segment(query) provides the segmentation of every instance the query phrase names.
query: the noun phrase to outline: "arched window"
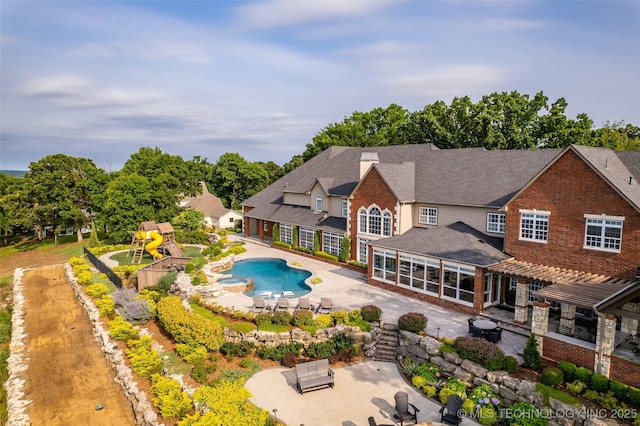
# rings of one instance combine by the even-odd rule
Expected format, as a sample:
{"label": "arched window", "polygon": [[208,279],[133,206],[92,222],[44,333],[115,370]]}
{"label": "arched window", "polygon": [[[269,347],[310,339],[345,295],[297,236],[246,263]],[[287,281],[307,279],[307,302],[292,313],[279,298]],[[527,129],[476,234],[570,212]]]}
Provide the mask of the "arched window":
{"label": "arched window", "polygon": [[391,225],[392,221],[391,218],[391,214],[389,211],[385,211],[383,215],[383,219],[382,234],[385,236],[391,236],[392,234],[391,229]]}
{"label": "arched window", "polygon": [[358,213],[359,217],[359,232],[364,233],[368,232],[367,231],[367,223],[368,217],[366,209],[362,208],[360,208]]}
{"label": "arched window", "polygon": [[317,194],[316,196],[315,211],[318,212],[322,211],[323,209],[323,198],[321,194]]}
{"label": "arched window", "polygon": [[372,234],[381,235],[382,226],[381,225],[381,212],[379,208],[374,206],[370,208],[369,213],[369,233]]}

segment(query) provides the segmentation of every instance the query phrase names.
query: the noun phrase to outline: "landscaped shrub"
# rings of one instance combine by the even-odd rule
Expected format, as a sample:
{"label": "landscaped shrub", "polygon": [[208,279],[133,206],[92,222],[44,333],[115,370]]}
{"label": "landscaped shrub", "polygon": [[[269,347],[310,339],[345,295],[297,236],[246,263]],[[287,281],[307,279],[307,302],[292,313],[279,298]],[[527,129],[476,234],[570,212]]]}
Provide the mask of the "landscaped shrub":
{"label": "landscaped shrub", "polygon": [[315,254],[318,257],[336,262],[338,262],[339,261],[339,257],[322,251],[316,251]]}
{"label": "landscaped shrub", "polygon": [[99,310],[100,317],[114,318],[115,310],[115,306],[112,298],[108,295],[101,297],[96,303],[96,306]]}
{"label": "landscaped shrub", "polygon": [[331,317],[333,318],[334,324],[346,324],[349,320],[349,313],[343,310],[338,310],[331,313]]}
{"label": "landscaped shrub", "polygon": [[92,270],[86,270],[82,272],[76,275],[76,276],[78,283],[83,286],[87,286],[91,284],[92,282],[93,276],[93,272],[90,271]]}
{"label": "landscaped shrub", "polygon": [[127,343],[128,347],[124,351],[129,359],[131,369],[141,377],[148,377],[155,373],[159,373],[161,369],[161,365],[162,361],[158,353],[152,349],[153,342],[151,336],[145,335],[136,340],[129,340]]}
{"label": "landscaped shrub", "polygon": [[290,323],[291,319],[291,315],[289,312],[285,311],[277,311],[275,312],[274,312],[271,320],[273,324],[282,325],[287,325]]}
{"label": "landscaped shrub", "polygon": [[610,381],[609,386],[610,389],[613,393],[616,398],[621,399],[623,400],[627,398],[627,394],[629,386],[621,382],[617,381],[613,380],[615,381]]}
{"label": "landscaped shrub", "polygon": [[594,373],[591,377],[589,388],[598,392],[602,393],[606,393],[609,389],[609,379],[605,376],[598,373]]}
{"label": "landscaped shrub", "polygon": [[415,359],[410,357],[406,357],[404,358],[403,358],[400,364],[400,368],[403,372],[405,374],[410,377],[414,376],[414,375],[418,374],[418,369],[420,365],[414,360]]}
{"label": "landscaped shrub", "polygon": [[412,385],[417,388],[421,390],[426,386],[428,385],[427,379],[425,377],[418,375],[416,375],[411,378]]}
{"label": "landscaped shrub", "polygon": [[291,323],[295,326],[309,326],[313,324],[313,312],[306,310],[298,310],[292,314]]}
{"label": "landscaped shrub", "polygon": [[262,426],[269,425],[269,413],[265,410],[259,408],[249,401],[250,393],[244,386],[242,382],[234,382],[223,380],[218,382],[213,386],[202,386],[193,393],[192,398],[201,407],[206,407],[207,412],[197,412],[193,415],[187,416],[178,426],[232,425],[255,426]]}
{"label": "landscaped shrub", "polygon": [[327,328],[333,326],[333,319],[330,314],[322,314],[320,315],[314,319],[314,325],[315,325],[319,328]]}
{"label": "landscaped shrub", "polygon": [[629,386],[628,391],[628,396],[629,402],[635,406],[636,407],[640,408],[640,389],[637,388],[632,386]]}
{"label": "landscaped shrub", "polygon": [[364,305],[360,310],[362,319],[368,322],[376,322],[380,320],[382,312],[380,308],[374,305]]}
{"label": "landscaped shrub", "polygon": [[195,346],[201,345],[212,351],[218,350],[223,341],[222,329],[218,323],[186,310],[179,296],[169,296],[160,300],[157,305],[158,313],[158,318],[166,332],[172,335],[177,343],[183,343]]}
{"label": "landscaped shrub", "polygon": [[137,292],[133,289],[123,288],[115,291],[112,296],[116,308],[123,317],[128,321],[134,323],[143,323],[148,321],[151,317],[151,310],[147,300],[137,298]]}
{"label": "landscaped shrub", "polygon": [[152,383],[149,391],[157,396],[151,401],[160,411],[161,416],[166,419],[177,418],[182,418],[191,408],[192,402],[186,394],[182,392],[180,384],[176,380],[165,377],[158,374],[154,374],[151,379]]}
{"label": "landscaped shrub", "polygon": [[446,382],[443,375],[438,366],[430,362],[421,364],[417,368],[415,374],[425,378],[427,382],[427,385],[433,386],[438,389],[444,386]]}
{"label": "landscaped shrub", "polygon": [[593,373],[590,369],[583,367],[577,367],[575,371],[575,379],[578,380],[582,381],[588,388],[590,384],[591,377]]}
{"label": "landscaped shrub", "polygon": [[470,360],[475,362],[490,370],[497,370],[502,369],[504,362],[504,352],[496,344],[481,338],[462,336],[456,339],[456,345],[458,352],[462,358]]}
{"label": "landscaped shrub", "polygon": [[319,358],[328,359],[336,354],[337,352],[335,345],[329,341],[323,342],[311,342],[307,348],[307,351],[310,357],[315,358]]}
{"label": "landscaped shrub", "polygon": [[255,350],[255,346],[252,342],[248,341],[242,341],[241,343],[229,342],[225,342],[221,345],[220,349],[220,353],[225,356],[229,359],[235,357],[244,357],[250,354]]}
{"label": "landscaped shrub", "polygon": [[567,390],[568,391],[574,394],[578,395],[582,393],[586,388],[586,385],[582,382],[578,380],[577,380],[568,383],[567,382],[565,386]]}
{"label": "landscaped shrub", "polygon": [[510,406],[511,415],[508,419],[509,425],[528,426],[545,426],[549,423],[544,416],[544,412],[540,410],[534,405],[532,403],[521,401],[522,402],[517,402]]}
{"label": "landscaped shrub", "polygon": [[116,340],[126,341],[138,338],[138,330],[135,329],[133,325],[122,318],[123,317],[118,316],[108,322],[109,333],[111,337]]}
{"label": "landscaped shrub", "polygon": [[524,365],[532,369],[537,370],[541,367],[542,363],[542,358],[539,350],[538,343],[534,335],[530,334],[523,351],[523,355]]}
{"label": "landscaped shrub", "polygon": [[258,314],[257,314],[254,320],[259,327],[262,324],[271,324],[272,322],[272,313],[268,312],[262,312]]}
{"label": "landscaped shrub", "polygon": [[398,319],[398,325],[399,329],[415,333],[423,332],[427,325],[427,318],[423,314],[415,312],[410,312],[400,316]]}
{"label": "landscaped shrub", "polygon": [[239,322],[237,323],[232,323],[227,325],[228,328],[238,333],[245,334],[251,332],[255,330],[255,325],[251,323],[247,322]]}
{"label": "landscaped shrub", "polygon": [[281,362],[285,355],[290,354],[297,356],[299,356],[303,348],[303,344],[299,342],[290,342],[292,343],[281,344],[274,347],[264,345],[258,348],[257,353],[258,357],[265,359],[270,359],[279,362]]}
{"label": "landscaped shrub", "polygon": [[503,363],[503,369],[508,372],[511,373],[516,373],[518,368],[518,362],[516,358],[510,355],[506,355],[504,358]]}
{"label": "landscaped shrub", "polygon": [[286,249],[290,249],[292,248],[291,244],[290,244],[283,242],[279,241],[275,241],[273,244],[274,246],[281,247]]}
{"label": "landscaped shrub", "polygon": [[349,260],[350,254],[350,246],[351,246],[349,237],[344,237],[342,238],[340,246],[340,250],[339,261],[345,263]]}
{"label": "landscaped shrub", "polygon": [[548,386],[554,387],[560,385],[563,381],[564,377],[563,372],[559,368],[551,367],[547,367],[542,370],[541,379],[542,383]]}
{"label": "landscaped shrub", "polygon": [[486,426],[494,424],[498,422],[498,413],[501,403],[500,399],[498,399],[489,385],[481,384],[473,389],[467,398],[474,403],[473,411],[475,416],[482,425]]}
{"label": "landscaped shrub", "polygon": [[445,386],[440,390],[439,395],[438,394],[440,401],[445,405],[449,396],[455,394],[459,395],[462,399],[466,399],[466,387],[463,382],[452,376],[447,379]]}
{"label": "landscaped shrub", "polygon": [[247,251],[247,249],[241,244],[245,244],[243,243],[239,244],[235,244],[231,246],[228,248],[228,252],[232,254],[237,255],[241,254]]}
{"label": "landscaped shrub", "polygon": [[575,376],[576,365],[574,363],[567,361],[562,361],[558,362],[557,367],[563,372],[564,376],[564,380],[567,382],[572,382],[576,379]]}
{"label": "landscaped shrub", "polygon": [[177,271],[173,271],[161,277],[155,287],[165,294],[170,290],[177,277],[178,273]]}
{"label": "landscaped shrub", "polygon": [[88,286],[87,285],[86,292],[88,296],[96,298],[101,298],[109,293],[109,290],[107,286],[103,284],[99,283],[95,283]]}

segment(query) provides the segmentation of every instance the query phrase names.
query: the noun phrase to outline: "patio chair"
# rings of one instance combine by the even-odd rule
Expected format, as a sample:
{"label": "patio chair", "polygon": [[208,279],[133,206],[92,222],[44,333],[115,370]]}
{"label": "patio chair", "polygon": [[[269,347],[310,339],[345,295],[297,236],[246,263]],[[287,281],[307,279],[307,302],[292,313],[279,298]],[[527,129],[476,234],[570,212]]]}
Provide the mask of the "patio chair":
{"label": "patio chair", "polygon": [[393,426],[395,425],[385,424],[378,424],[375,420],[373,416],[370,416],[368,419],[368,425],[371,426]]}
{"label": "patio chair", "polygon": [[333,310],[333,305],[332,298],[321,298],[321,300],[320,304],[318,308],[318,313],[331,313]]}
{"label": "patio chair", "polygon": [[286,310],[288,311],[290,307],[289,299],[288,298],[280,297],[282,298],[278,298],[277,301],[275,308],[276,312],[278,310]]}
{"label": "patio chair", "polygon": [[462,408],[463,400],[459,395],[455,394],[449,396],[447,400],[447,404],[442,406],[439,412],[441,413],[441,423],[448,423],[454,425],[459,425],[461,418],[459,415],[459,413]]}
{"label": "patio chair", "polygon": [[262,312],[268,309],[265,299],[264,299],[260,297],[254,297],[253,300],[253,306],[250,308],[252,311],[257,313]]}
{"label": "patio chair", "polygon": [[[414,405],[408,402],[408,394],[403,391],[398,391],[394,396],[395,402],[395,406],[396,414],[394,414],[394,419],[399,420],[401,426],[403,426],[404,421],[412,421],[417,424],[417,414],[420,410]],[[413,414],[411,411],[412,408]]]}
{"label": "patio chair", "polygon": [[498,343],[501,339],[501,335],[503,330],[501,327],[494,328],[496,329],[486,331],[484,336],[486,340],[487,340],[494,343]]}
{"label": "patio chair", "polygon": [[296,310],[307,310],[312,311],[313,307],[310,303],[309,298],[299,298],[298,300],[298,304],[296,308]]}

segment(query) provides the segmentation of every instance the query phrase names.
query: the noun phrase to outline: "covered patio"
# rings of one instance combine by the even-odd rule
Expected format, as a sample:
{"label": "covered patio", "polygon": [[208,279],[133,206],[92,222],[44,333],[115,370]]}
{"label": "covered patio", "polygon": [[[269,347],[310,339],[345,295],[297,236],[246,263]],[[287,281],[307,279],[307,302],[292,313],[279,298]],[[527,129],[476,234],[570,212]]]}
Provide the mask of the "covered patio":
{"label": "covered patio", "polygon": [[[536,336],[543,355],[554,360],[569,360],[612,378],[622,378],[621,374],[625,374],[625,380],[628,384],[629,369],[639,371],[633,382],[640,386],[640,337],[637,337],[640,319],[640,281],[528,263],[510,259],[490,268],[491,272],[513,277],[517,280],[515,310],[513,316],[514,324],[531,324],[531,332]],[[535,282],[537,290],[532,291],[531,282]]]}

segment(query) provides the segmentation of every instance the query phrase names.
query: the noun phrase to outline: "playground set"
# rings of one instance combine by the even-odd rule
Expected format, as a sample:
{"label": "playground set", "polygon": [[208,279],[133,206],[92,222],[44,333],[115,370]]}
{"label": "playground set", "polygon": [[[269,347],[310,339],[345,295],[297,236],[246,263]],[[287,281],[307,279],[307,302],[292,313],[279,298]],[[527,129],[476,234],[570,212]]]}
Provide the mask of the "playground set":
{"label": "playground set", "polygon": [[171,224],[167,222],[157,224],[153,221],[141,222],[139,229],[133,233],[132,241],[130,249],[130,253],[132,257],[131,263],[141,263],[142,258],[145,250],[155,259],[160,259],[165,256],[183,257],[182,246],[175,241],[175,231]]}

